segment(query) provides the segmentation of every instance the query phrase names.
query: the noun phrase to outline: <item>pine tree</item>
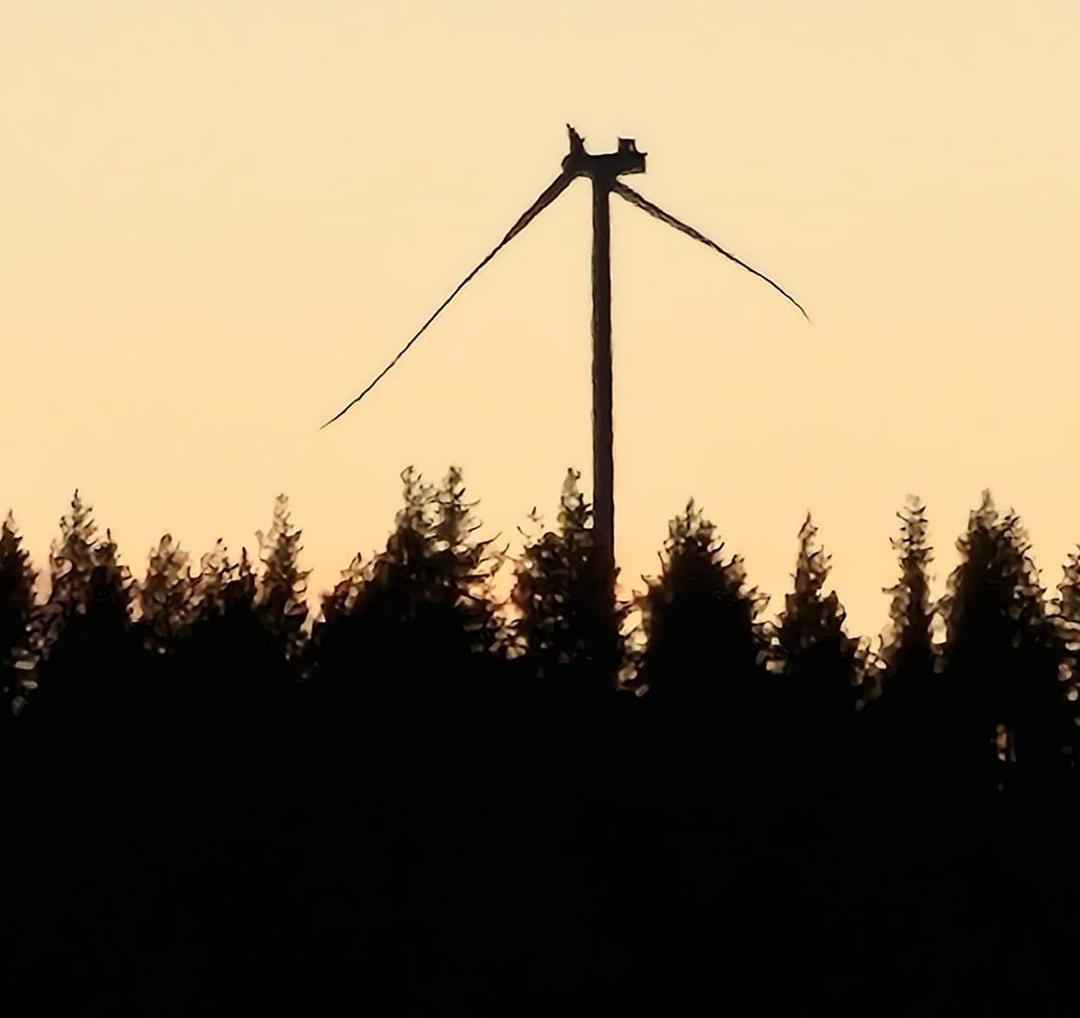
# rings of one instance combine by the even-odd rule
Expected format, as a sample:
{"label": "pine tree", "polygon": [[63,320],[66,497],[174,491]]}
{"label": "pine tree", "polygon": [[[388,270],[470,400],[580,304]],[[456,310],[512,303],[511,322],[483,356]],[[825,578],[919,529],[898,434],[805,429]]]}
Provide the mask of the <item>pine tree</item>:
{"label": "pine tree", "polygon": [[619,605],[612,611],[607,590],[608,577],[596,549],[592,525],[592,511],[578,487],[579,474],[571,469],[566,476],[560,500],[557,530],[545,532],[525,548],[517,566],[512,601],[519,614],[513,626],[517,640],[538,676],[547,679],[567,678],[579,695],[613,688],[622,655],[621,624],[627,610]]}
{"label": "pine tree", "polygon": [[661,572],[640,600],[647,643],[643,672],[652,696],[690,706],[714,702],[721,694],[728,699],[732,713],[745,712],[756,690],[758,663],[765,648],[762,627],[758,617],[768,599],[747,585],[743,560],[737,555],[726,560],[714,526],[690,500],[684,512],[671,521],[661,560]]}
{"label": "pine tree", "polygon": [[896,583],[885,591],[891,595],[889,628],[883,640],[882,658],[885,666],[885,693],[886,709],[902,727],[915,720],[926,721],[944,707],[940,683],[934,684],[934,672],[940,662],[933,643],[934,608],[929,595],[928,566],[934,557],[929,542],[925,505],[913,495],[897,515],[901,522],[899,536],[889,539],[898,556],[900,574]]}
{"label": "pine tree", "polygon": [[471,648],[475,651],[489,651],[497,647],[502,637],[501,628],[496,616],[492,586],[493,578],[501,563],[502,556],[492,551],[493,539],[481,540],[475,536],[483,526],[474,514],[478,503],[467,501],[462,470],[451,466],[435,493],[434,529],[436,552],[452,590],[456,591],[456,609],[464,629],[470,636]]}
{"label": "pine tree", "polygon": [[298,656],[303,641],[303,628],[308,609],[305,598],[309,573],[299,568],[298,559],[301,549],[301,532],[293,526],[287,496],[280,494],[275,501],[272,524],[268,534],[258,533],[263,568],[258,580],[257,604],[260,617],[269,634],[281,647],[286,657],[291,660]]}
{"label": "pine tree", "polygon": [[89,595],[90,577],[96,563],[94,550],[97,543],[97,532],[91,509],[76,490],[71,501],[70,512],[60,519],[60,538],[52,544],[50,556],[50,590],[47,607],[52,627],[75,615],[85,613]]}
{"label": "pine tree", "polygon": [[147,573],[137,592],[141,616],[141,626],[147,646],[158,654],[166,653],[187,630],[193,613],[192,595],[193,582],[189,569],[189,556],[167,532],[150,552]]}
{"label": "pine tree", "polygon": [[867,691],[860,689],[862,655],[859,641],[848,636],[844,630],[845,612],[835,592],[823,593],[831,562],[817,541],[817,529],[808,513],[799,533],[799,551],[794,579],[794,591],[786,595],[784,608],[775,631],[775,652],[783,676],[792,684],[787,691],[808,715],[842,717],[863,704]]}
{"label": "pine tree", "polygon": [[402,473],[404,503],[385,548],[364,566],[358,555],[322,605],[322,617],[313,629],[312,644],[323,676],[337,680],[366,671],[388,691],[389,673],[444,678],[471,656],[498,648],[499,628],[490,595],[490,583],[498,562],[488,542],[476,539],[475,504],[467,502],[460,469],[452,468],[438,487],[424,483],[420,475],[410,468]]}
{"label": "pine tree", "polygon": [[1080,549],[1070,553],[1063,569],[1063,577],[1058,586],[1058,595],[1055,600],[1056,614],[1055,621],[1058,631],[1058,639],[1063,652],[1061,668],[1065,701],[1062,711],[1070,722],[1067,733],[1063,732],[1062,745],[1072,758],[1074,767],[1080,754],[1080,728],[1078,724],[1078,708],[1080,704]]}
{"label": "pine tree", "polygon": [[342,571],[338,581],[332,589],[323,596],[321,604],[321,619],[315,623],[313,634],[323,625],[328,624],[332,625],[348,617],[354,609],[361,594],[366,577],[366,570],[362,555],[357,553],[346,569]]}
{"label": "pine tree", "polygon": [[246,546],[241,548],[241,558],[235,563],[230,563],[226,557],[224,564],[224,583],[220,590],[220,606],[224,618],[258,618],[257,604],[258,580]]}
{"label": "pine tree", "polygon": [[36,577],[29,555],[22,546],[22,540],[10,511],[0,528],[0,686],[4,710],[20,708],[32,681],[31,677],[35,661],[34,633],[36,612],[34,588]]}
{"label": "pine tree", "polygon": [[73,646],[91,641],[103,645],[121,640],[130,628],[131,578],[129,571],[118,560],[117,547],[109,531],[99,541],[91,507],[75,491],[70,510],[60,521],[60,539],[53,544],[50,556],[51,590],[43,612],[46,628],[44,639],[47,653],[52,654],[56,643],[62,639]]}
{"label": "pine tree", "polygon": [[286,689],[288,678],[283,645],[267,630],[258,601],[258,579],[246,548],[242,548],[239,559],[233,562],[222,540],[218,540],[213,550],[201,557],[200,571],[192,580],[191,621],[183,652],[188,672],[203,696],[212,698],[219,708],[224,723],[231,724],[248,709],[260,709],[272,703]]}
{"label": "pine tree", "polygon": [[224,591],[233,569],[229,562],[227,550],[223,540],[219,538],[211,551],[204,553],[200,558],[199,572],[191,577],[191,609],[193,623],[203,623],[222,614],[224,610]]}
{"label": "pine tree", "polygon": [[88,737],[93,731],[112,739],[131,723],[131,712],[143,690],[140,648],[131,617],[132,581],[129,570],[119,561],[117,546],[109,530],[99,540],[90,507],[75,492],[70,513],[61,518],[61,535],[50,553],[51,593],[42,610],[42,658],[38,671],[41,681],[27,707],[38,719],[51,718],[57,732],[65,731],[74,738],[76,729]]}
{"label": "pine tree", "polygon": [[240,559],[233,562],[222,539],[218,539],[212,550],[201,556],[199,572],[191,580],[191,608],[193,625],[203,627],[227,617],[237,618],[241,616],[257,618],[258,581],[247,548],[242,546]]}
{"label": "pine tree", "polygon": [[1062,655],[1055,628],[1048,614],[1038,572],[1031,558],[1029,539],[1016,512],[999,514],[988,491],[978,508],[971,512],[967,529],[957,542],[961,560],[949,580],[949,592],[944,602],[949,670],[956,686],[958,717],[973,743],[981,742],[991,760],[1004,767],[1016,759],[1039,768],[1051,765],[1059,755],[1067,690],[1060,680]]}
{"label": "pine tree", "polygon": [[106,530],[105,538],[93,548],[93,567],[90,574],[87,595],[86,615],[89,625],[117,633],[127,631],[131,623],[132,579],[130,572],[119,560],[117,546],[113,539],[110,531]]}
{"label": "pine tree", "polygon": [[890,610],[890,631],[883,650],[883,657],[892,673],[930,670],[933,662],[932,630],[934,614],[929,595],[928,567],[933,558],[932,549],[928,542],[928,528],[925,505],[914,495],[897,515],[901,522],[900,535],[889,540],[899,557],[900,575],[896,584],[885,591],[891,595]]}

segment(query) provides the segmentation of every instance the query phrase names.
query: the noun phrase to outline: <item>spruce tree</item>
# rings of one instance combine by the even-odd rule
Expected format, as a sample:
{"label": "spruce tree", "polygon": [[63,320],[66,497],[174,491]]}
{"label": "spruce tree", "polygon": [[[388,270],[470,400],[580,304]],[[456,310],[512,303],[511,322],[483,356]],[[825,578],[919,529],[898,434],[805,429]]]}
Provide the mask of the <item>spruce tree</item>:
{"label": "spruce tree", "polygon": [[889,539],[899,558],[900,574],[897,583],[886,591],[890,596],[890,629],[882,655],[893,673],[911,669],[926,670],[932,665],[933,654],[932,631],[934,613],[929,594],[928,566],[933,559],[932,549],[928,542],[928,528],[925,505],[914,495],[897,515],[901,522],[900,535]]}
{"label": "spruce tree", "polygon": [[287,689],[289,676],[283,647],[266,628],[258,600],[258,579],[246,548],[242,548],[239,560],[232,560],[223,542],[219,540],[212,551],[202,556],[199,573],[192,580],[192,617],[183,652],[185,670],[191,681],[190,691],[199,699],[212,701],[220,724],[227,729],[247,713],[276,709]]}
{"label": "spruce tree", "polygon": [[661,574],[650,582],[640,602],[647,643],[642,674],[651,695],[667,702],[703,706],[724,698],[733,712],[745,712],[756,690],[759,660],[765,648],[762,626],[757,619],[767,599],[747,584],[743,559],[736,555],[726,559],[714,526],[690,500],[684,512],[670,521],[661,561]]}
{"label": "spruce tree", "polygon": [[159,654],[167,653],[188,629],[193,611],[192,596],[193,581],[189,569],[189,556],[167,532],[150,552],[147,573],[138,590],[140,613],[140,625],[148,648]]}
{"label": "spruce tree", "polygon": [[128,631],[131,625],[132,579],[130,572],[119,560],[118,549],[110,531],[106,530],[105,538],[93,548],[93,567],[91,571],[87,594],[86,617],[89,625],[104,633],[120,633]]}
{"label": "spruce tree", "polygon": [[823,592],[831,563],[817,539],[817,529],[808,513],[799,533],[799,550],[794,578],[794,590],[785,596],[785,606],[776,626],[774,652],[787,688],[783,694],[810,716],[843,717],[863,704],[868,691],[860,689],[862,655],[859,641],[847,635],[844,628],[845,612],[835,591]]}
{"label": "spruce tree", "polygon": [[1055,621],[1058,631],[1058,640],[1062,650],[1061,674],[1065,703],[1062,708],[1062,713],[1069,723],[1062,737],[1062,745],[1073,760],[1074,767],[1080,755],[1080,729],[1078,713],[1080,706],[1080,549],[1070,553],[1064,567],[1055,602],[1056,614]]}
{"label": "spruce tree", "polygon": [[303,628],[307,615],[306,591],[309,572],[300,569],[298,559],[301,549],[301,532],[293,526],[287,496],[280,494],[275,501],[272,526],[267,534],[258,533],[263,568],[258,579],[257,605],[260,617],[271,638],[278,643],[286,657],[291,660],[298,657],[303,638]]}
{"label": "spruce tree", "polygon": [[468,501],[461,468],[451,466],[435,493],[434,524],[433,533],[437,555],[455,596],[457,612],[473,651],[487,652],[496,648],[502,640],[501,626],[496,615],[492,585],[494,576],[502,561],[502,556],[492,549],[493,539],[482,540],[476,536],[483,526],[474,513],[478,503]]}
{"label": "spruce tree", "polygon": [[961,560],[951,577],[943,611],[946,619],[948,667],[957,698],[956,707],[962,732],[966,732],[973,764],[981,754],[1004,770],[1015,760],[1039,769],[1054,765],[1060,754],[1067,691],[1060,679],[1061,649],[1030,552],[1029,539],[1016,512],[1000,514],[986,491],[979,507],[970,513],[967,530],[957,542]]}
{"label": "spruce tree", "polygon": [[327,624],[335,624],[352,613],[363,588],[366,570],[362,555],[358,552],[341,573],[338,581],[331,590],[324,595],[321,602],[321,618],[314,624],[313,635]]}
{"label": "spruce tree", "polygon": [[579,474],[571,469],[564,480],[556,529],[545,532],[525,548],[518,563],[512,601],[518,613],[513,628],[519,647],[524,651],[535,674],[543,679],[556,680],[561,676],[569,681],[568,689],[580,695],[610,691],[616,679],[622,652],[621,624],[627,608],[619,605],[612,611],[606,588],[608,578],[596,548],[592,523],[592,511],[578,487]]}
{"label": "spruce tree", "polygon": [[84,502],[76,489],[70,505],[70,512],[60,519],[60,538],[53,543],[50,554],[50,590],[46,607],[49,624],[49,636],[53,637],[65,621],[76,615],[85,613],[89,593],[90,577],[95,564],[94,551],[97,541],[97,531],[90,506]]}
{"label": "spruce tree", "polygon": [[109,531],[99,540],[91,508],[76,491],[72,499],[70,511],[60,519],[60,539],[54,542],[50,556],[51,590],[43,612],[46,624],[46,651],[51,657],[56,651],[56,644],[62,640],[72,647],[94,644],[103,655],[108,647],[116,649],[130,631],[131,579],[129,571],[119,561],[116,545]]}
{"label": "spruce tree", "polygon": [[99,539],[90,508],[76,492],[69,512],[60,521],[61,534],[50,554],[51,591],[42,611],[42,660],[39,667],[40,683],[28,706],[39,716],[52,716],[57,732],[80,730],[88,737],[109,735],[114,740],[122,730],[129,730],[136,698],[144,692],[139,642],[131,618],[132,580],[129,570],[120,562],[117,547],[109,530]]}
{"label": "spruce tree", "polygon": [[229,562],[227,550],[223,540],[219,538],[212,549],[201,556],[199,571],[191,577],[191,601],[192,621],[201,624],[220,615],[224,611],[223,594],[233,568]]}
{"label": "spruce tree", "polygon": [[889,613],[891,622],[883,640],[882,657],[885,667],[885,701],[889,712],[903,725],[918,719],[924,721],[943,707],[942,689],[935,687],[933,679],[938,659],[933,643],[933,627],[935,608],[930,599],[928,568],[934,556],[928,541],[928,527],[925,505],[913,495],[897,515],[900,520],[900,534],[889,540],[899,559],[899,576],[896,583],[885,591],[891,595]]}
{"label": "spruce tree", "polygon": [[321,675],[332,681],[366,673],[383,692],[392,693],[393,675],[444,679],[466,664],[468,657],[497,649],[500,632],[490,593],[491,580],[498,563],[488,541],[478,540],[474,504],[467,501],[460,470],[452,468],[439,486],[427,484],[411,467],[402,473],[404,506],[396,513],[395,526],[384,549],[365,565],[358,555],[337,585],[323,600],[322,616],[313,629],[312,642]]}
{"label": "spruce tree", "polygon": [[36,574],[10,511],[0,527],[0,687],[3,712],[20,708],[32,683],[32,672],[36,659],[34,638],[36,615],[34,586],[36,581]]}

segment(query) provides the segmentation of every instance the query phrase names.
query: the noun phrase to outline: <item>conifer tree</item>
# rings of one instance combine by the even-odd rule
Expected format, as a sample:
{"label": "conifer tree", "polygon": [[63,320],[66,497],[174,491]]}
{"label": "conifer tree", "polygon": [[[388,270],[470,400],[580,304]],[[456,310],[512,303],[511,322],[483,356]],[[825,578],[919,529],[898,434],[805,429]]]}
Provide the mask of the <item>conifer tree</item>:
{"label": "conifer tree", "polygon": [[220,538],[212,550],[201,557],[199,574],[192,579],[191,622],[184,652],[190,675],[205,696],[213,698],[223,719],[231,718],[233,723],[246,710],[270,706],[286,688],[288,678],[284,648],[266,628],[258,600],[258,580],[246,547],[242,548],[239,560],[232,560]]}
{"label": "conifer tree", "polygon": [[223,565],[223,584],[220,589],[220,607],[222,615],[226,618],[258,618],[257,608],[258,582],[250,556],[246,547],[241,547],[241,557],[236,563],[230,563],[226,556]]}
{"label": "conifer tree", "polygon": [[224,609],[223,594],[233,568],[229,562],[227,550],[223,540],[219,538],[212,549],[201,556],[199,570],[191,579],[191,600],[192,622],[203,623],[221,614]]}
{"label": "conifer tree", "polygon": [[60,519],[60,538],[53,543],[50,554],[50,592],[47,604],[51,622],[85,612],[89,593],[90,577],[95,564],[94,550],[97,543],[97,531],[90,506],[86,504],[76,489],[70,505],[70,512]]}
{"label": "conifer tree", "polygon": [[1056,614],[1055,621],[1058,631],[1058,640],[1062,650],[1061,668],[1065,701],[1062,711],[1070,723],[1067,734],[1063,733],[1062,744],[1072,756],[1074,763],[1080,756],[1080,727],[1077,722],[1080,705],[1080,549],[1070,553],[1064,567],[1055,602]]}
{"label": "conifer tree", "polygon": [[369,579],[360,601],[379,605],[378,612],[389,612],[393,622],[421,625],[436,642],[460,643],[463,649],[480,649],[490,644],[491,607],[484,593],[495,564],[488,551],[489,542],[479,542],[472,536],[476,528],[471,505],[465,502],[460,472],[452,468],[439,488],[423,483],[421,476],[410,469],[403,473],[405,506],[397,513],[396,526],[384,550],[371,563]]}
{"label": "conifer tree", "polygon": [[455,607],[473,650],[486,652],[496,648],[502,639],[501,627],[496,616],[492,580],[503,558],[492,550],[493,539],[481,540],[476,536],[482,526],[475,514],[476,502],[467,500],[462,470],[451,466],[435,493],[434,525],[433,532],[437,554],[455,596]]}
{"label": "conifer tree", "polygon": [[189,556],[167,532],[150,552],[147,573],[138,590],[138,598],[141,616],[140,622],[148,648],[159,654],[167,652],[184,633],[190,623],[193,610],[191,598],[193,583],[189,568]]}
{"label": "conifer tree", "polygon": [[742,558],[736,555],[726,559],[714,526],[690,500],[683,513],[671,520],[661,559],[661,575],[651,581],[640,602],[647,641],[643,672],[651,695],[672,702],[703,705],[724,695],[735,712],[745,711],[755,690],[759,659],[765,648],[762,627],[758,617],[767,599],[748,586]]}
{"label": "conifer tree", "polygon": [[332,589],[323,596],[321,604],[321,619],[315,623],[313,634],[326,624],[334,624],[350,615],[354,609],[363,587],[366,571],[362,555],[357,553],[346,569],[341,572],[339,579]]}
{"label": "conifer tree", "polygon": [[623,651],[620,627],[627,608],[618,605],[612,612],[606,588],[608,578],[596,548],[592,526],[592,511],[578,487],[579,474],[571,469],[563,482],[557,529],[545,532],[525,548],[517,566],[512,601],[519,613],[513,628],[518,642],[539,677],[553,679],[562,675],[579,687],[578,693],[599,692],[613,687]]}
{"label": "conifer tree", "polygon": [[119,560],[117,546],[113,539],[110,531],[106,530],[105,538],[93,548],[93,565],[88,586],[86,613],[88,624],[103,631],[120,632],[128,630],[131,623],[132,579],[130,572]]}
{"label": "conifer tree", "polygon": [[34,632],[36,619],[34,586],[36,581],[36,574],[10,511],[0,527],[0,686],[3,711],[20,707],[28,690],[35,661]]}
{"label": "conifer tree", "polygon": [[460,469],[452,468],[438,487],[426,483],[411,467],[402,473],[404,505],[398,512],[386,547],[365,565],[358,555],[323,603],[322,617],[313,629],[312,643],[323,676],[339,679],[365,671],[385,682],[390,671],[420,675],[445,675],[462,663],[467,655],[496,649],[500,630],[490,596],[490,583],[498,562],[487,541],[476,539],[475,503],[468,503]]}
{"label": "conifer tree", "polygon": [[269,634],[281,647],[286,657],[292,659],[297,657],[302,644],[303,628],[307,615],[306,591],[309,572],[299,569],[298,559],[301,549],[301,531],[293,526],[287,496],[280,494],[275,501],[272,526],[267,534],[258,533],[263,568],[258,580],[257,604],[260,617]]}
{"label": "conifer tree", "polygon": [[[257,608],[257,581],[246,547],[241,549],[240,559],[233,562],[223,541],[219,538],[213,549],[201,556],[199,573],[192,578],[190,604],[192,638],[204,654],[213,645],[219,645],[222,655],[239,658],[247,653],[253,640],[259,644],[270,641],[255,638],[255,633],[266,635]],[[230,640],[238,641],[236,647],[228,646]]]}
{"label": "conifer tree", "polygon": [[141,674],[140,649],[131,618],[132,582],[129,570],[119,561],[117,546],[109,530],[99,539],[90,508],[75,492],[70,512],[62,518],[60,539],[54,543],[50,557],[51,593],[42,610],[42,660],[39,667],[40,684],[28,706],[39,717],[52,717],[58,731],[117,734],[127,723],[141,689],[134,684]]}
{"label": "conifer tree", "polygon": [[47,629],[45,640],[48,653],[53,653],[53,645],[62,638],[75,646],[92,640],[102,646],[122,639],[130,629],[131,577],[128,569],[119,562],[116,545],[109,531],[99,541],[91,507],[75,491],[69,513],[60,519],[60,539],[54,542],[50,556],[51,589],[44,611]]}
{"label": "conifer tree", "polygon": [[925,505],[914,495],[898,514],[901,524],[899,537],[890,538],[890,543],[899,556],[900,575],[896,584],[885,591],[891,595],[889,633],[884,645],[883,656],[892,673],[924,672],[932,668],[933,654],[932,631],[934,613],[929,594],[928,566],[933,559],[932,549],[928,542],[928,528]]}
{"label": "conifer tree", "polygon": [[883,640],[882,657],[885,669],[885,712],[906,731],[897,735],[905,740],[914,736],[904,727],[916,721],[922,723],[941,713],[945,706],[942,683],[933,681],[939,658],[933,644],[933,627],[935,608],[930,599],[928,567],[934,556],[928,541],[928,527],[925,505],[914,495],[897,515],[901,522],[899,535],[889,539],[899,558],[899,576],[896,583],[885,591],[890,594],[890,624]]}
{"label": "conifer tree", "polygon": [[970,513],[967,530],[957,542],[961,560],[950,578],[949,592],[944,601],[949,671],[955,684],[961,725],[974,742],[981,742],[991,759],[1004,766],[1017,759],[1038,768],[1052,765],[1059,754],[1066,689],[1060,678],[1061,650],[1053,624],[1048,615],[1038,573],[1031,558],[1029,539],[1015,511],[1000,515],[988,491],[984,493],[981,505]]}
{"label": "conifer tree", "polygon": [[794,591],[786,595],[784,608],[775,631],[775,651],[783,676],[792,683],[787,692],[808,714],[841,717],[863,704],[866,691],[860,689],[862,655],[858,640],[848,636],[844,630],[845,612],[835,591],[823,593],[831,562],[817,541],[817,529],[808,513],[799,533],[799,550],[794,578]]}

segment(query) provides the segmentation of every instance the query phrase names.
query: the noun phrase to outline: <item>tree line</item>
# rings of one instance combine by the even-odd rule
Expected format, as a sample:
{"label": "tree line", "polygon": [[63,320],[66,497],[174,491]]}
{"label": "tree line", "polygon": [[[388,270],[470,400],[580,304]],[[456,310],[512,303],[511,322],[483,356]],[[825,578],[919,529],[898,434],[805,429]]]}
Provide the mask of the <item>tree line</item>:
{"label": "tree line", "polygon": [[504,604],[493,585],[507,552],[483,536],[459,469],[432,485],[406,470],[403,503],[385,548],[366,561],[357,556],[311,613],[299,531],[282,496],[254,557],[217,545],[195,563],[168,533],[151,552],[145,577],[136,580],[77,492],[50,552],[46,595],[10,515],[0,531],[0,655],[8,826],[0,864],[11,877],[1,894],[11,991],[70,1013],[202,1013],[243,1004],[396,994],[398,1013],[547,1009],[573,1001],[656,1007],[750,993],[757,1002],[813,1014],[858,1002],[889,1014],[977,1008],[1073,1013],[1070,962],[1077,910],[1068,856],[1075,844],[1080,554],[1071,555],[1053,595],[1041,586],[1021,520],[985,496],[969,517],[944,599],[931,600],[927,573],[932,561],[926,506],[913,498],[900,510],[889,627],[877,648],[849,633],[813,520],[801,527],[792,588],[775,620],[708,518],[692,502],[671,521],[658,572],[635,602],[611,605],[577,474],[568,472],[555,525],[528,537]]}

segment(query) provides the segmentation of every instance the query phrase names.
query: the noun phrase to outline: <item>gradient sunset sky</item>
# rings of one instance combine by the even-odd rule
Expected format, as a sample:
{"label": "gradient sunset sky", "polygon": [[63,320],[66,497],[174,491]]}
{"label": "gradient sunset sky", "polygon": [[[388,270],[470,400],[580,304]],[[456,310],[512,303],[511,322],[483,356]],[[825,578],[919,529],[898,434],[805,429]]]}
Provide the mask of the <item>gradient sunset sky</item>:
{"label": "gradient sunset sky", "polygon": [[75,485],[84,492],[138,574],[156,537],[168,529],[196,556],[221,535],[235,551],[268,522],[276,492],[290,493],[317,589],[329,586],[358,549],[366,556],[384,542],[400,498],[399,470],[411,462],[432,478],[460,463],[488,530],[513,540],[534,504],[551,520],[566,467],[580,466],[589,485],[589,195],[581,180],[487,267],[372,396],[327,432],[317,426],[361,388],[558,172],[569,120],[596,150],[631,135],[648,154],[648,173],[632,185],[778,280],[808,306],[812,325],[758,280],[615,198],[612,205],[618,558],[629,586],[654,569],[668,518],[694,494],[777,608],[793,570],[797,530],[808,508],[817,519],[854,632],[875,633],[885,621],[896,511],[911,491],[929,503],[938,593],[955,560],[954,541],[984,486],[1024,515],[1048,586],[1080,536],[1078,277],[1080,273],[1080,7],[1074,2],[755,3],[594,3],[73,0],[6,4],[0,19],[0,329],[0,509],[13,508],[40,568]]}

